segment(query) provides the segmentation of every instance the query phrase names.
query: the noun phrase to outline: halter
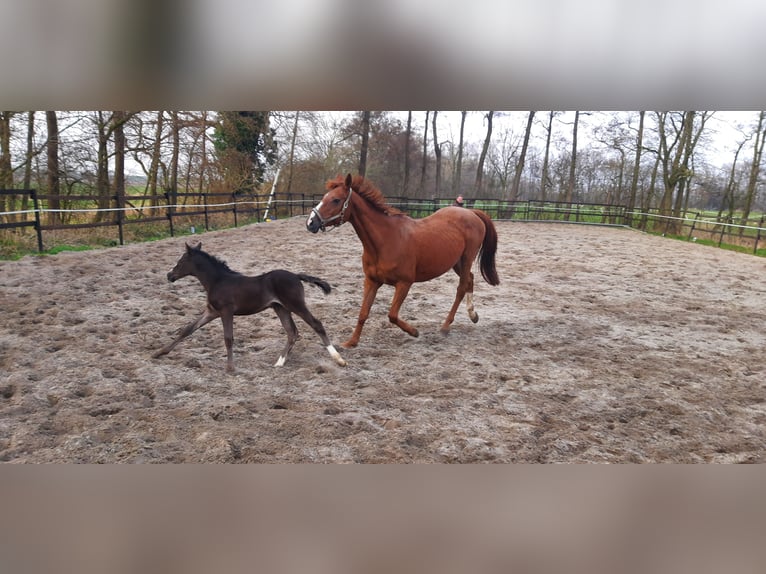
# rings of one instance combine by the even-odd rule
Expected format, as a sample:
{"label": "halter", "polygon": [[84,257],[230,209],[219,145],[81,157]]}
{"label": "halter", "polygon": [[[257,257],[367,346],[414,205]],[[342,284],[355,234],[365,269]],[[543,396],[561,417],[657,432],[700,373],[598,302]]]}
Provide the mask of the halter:
{"label": "halter", "polygon": [[339,218],[340,218],[340,223],[330,228],[331,229],[338,227],[344,223],[343,218],[350,202],[350,199],[354,189],[349,185],[348,194],[339,213],[325,220],[319,213],[316,207],[312,208],[312,215],[316,216],[320,222],[320,228],[323,232],[327,231],[326,226],[329,223]]}

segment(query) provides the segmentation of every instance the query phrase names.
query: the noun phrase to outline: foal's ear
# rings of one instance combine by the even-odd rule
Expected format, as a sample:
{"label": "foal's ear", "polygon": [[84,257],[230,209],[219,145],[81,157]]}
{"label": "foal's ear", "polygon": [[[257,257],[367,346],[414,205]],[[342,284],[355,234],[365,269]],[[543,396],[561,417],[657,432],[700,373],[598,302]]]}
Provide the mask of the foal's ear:
{"label": "foal's ear", "polygon": [[201,251],[202,244],[199,241],[196,246],[192,246],[187,243],[186,246],[187,252],[190,252],[194,250],[199,251]]}
{"label": "foal's ear", "polygon": [[345,184],[347,188],[350,188],[352,183],[352,177],[351,173],[348,173],[347,178],[346,176]]}

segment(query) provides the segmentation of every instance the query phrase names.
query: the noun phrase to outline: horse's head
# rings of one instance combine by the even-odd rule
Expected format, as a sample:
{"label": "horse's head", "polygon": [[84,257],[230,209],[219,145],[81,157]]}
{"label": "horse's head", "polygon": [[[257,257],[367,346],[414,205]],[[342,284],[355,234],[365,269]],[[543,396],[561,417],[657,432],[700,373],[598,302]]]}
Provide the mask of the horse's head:
{"label": "horse's head", "polygon": [[326,185],[328,190],[321,200],[312,210],[306,222],[307,229],[314,234],[320,230],[325,231],[328,225],[332,227],[339,226],[347,220],[344,217],[350,201],[353,190],[351,186],[352,182],[352,177],[350,172],[344,180],[341,177],[328,181]]}
{"label": "horse's head", "polygon": [[186,245],[186,250],[177,262],[173,269],[167,274],[167,277],[170,282],[174,282],[179,279],[193,273],[194,267],[192,260],[196,252],[201,252],[201,242],[194,246]]}

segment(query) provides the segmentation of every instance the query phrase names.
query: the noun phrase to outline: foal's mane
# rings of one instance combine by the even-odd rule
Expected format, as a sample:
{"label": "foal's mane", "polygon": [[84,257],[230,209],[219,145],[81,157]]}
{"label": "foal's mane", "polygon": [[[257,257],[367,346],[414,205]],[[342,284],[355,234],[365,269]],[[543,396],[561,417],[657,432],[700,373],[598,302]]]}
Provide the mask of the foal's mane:
{"label": "foal's mane", "polygon": [[212,265],[216,270],[220,272],[224,272],[232,274],[240,274],[240,273],[231,269],[226,262],[219,258],[211,254],[204,251],[200,248],[201,249],[193,249],[190,251],[198,256],[201,256]]}
{"label": "foal's mane", "polygon": [[[354,192],[359,194],[364,199],[375,209],[380,212],[390,216],[395,215],[404,215],[402,211],[388,204],[381,191],[369,180],[360,175],[357,175],[352,177],[352,188]],[[339,175],[336,179],[328,181],[327,186],[328,190],[339,185],[345,185],[345,179]]]}

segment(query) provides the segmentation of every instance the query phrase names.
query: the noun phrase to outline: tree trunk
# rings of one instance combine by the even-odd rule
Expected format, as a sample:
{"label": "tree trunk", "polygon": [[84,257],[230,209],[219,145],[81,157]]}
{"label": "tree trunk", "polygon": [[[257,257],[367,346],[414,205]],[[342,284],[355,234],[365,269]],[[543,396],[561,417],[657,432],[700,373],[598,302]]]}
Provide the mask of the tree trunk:
{"label": "tree trunk", "polygon": [[366,174],[367,159],[369,143],[370,119],[371,111],[362,111],[362,120],[361,124],[362,138],[360,153],[359,170],[358,168],[359,175],[364,177]]}
{"label": "tree trunk", "polygon": [[[755,198],[764,146],[766,139],[766,111],[760,111],[758,123],[755,135],[754,151],[753,160],[751,165],[745,199],[741,224],[745,226],[748,218],[749,218],[753,203]],[[740,228],[740,234],[744,233],[744,229]]]}
{"label": "tree trunk", "polygon": [[300,112],[296,110],[295,114],[293,128],[291,138],[291,143],[288,164],[287,194],[291,193],[294,165],[294,156],[296,144]]}
{"label": "tree trunk", "polygon": [[427,143],[428,123],[430,111],[426,111],[423,140],[423,147],[422,160],[420,184],[420,188],[417,194],[418,197],[424,197],[425,183],[427,164],[428,155],[427,154]]}
{"label": "tree trunk", "polygon": [[519,159],[517,163],[509,199],[511,201],[515,201],[519,196],[519,191],[521,178],[524,167],[533,120],[536,112],[531,110],[529,114],[522,147]]}
{"label": "tree trunk", "polygon": [[[0,112],[0,189],[13,189],[13,179],[10,144],[10,120],[14,113],[9,111]],[[5,196],[0,195],[0,211],[6,211],[6,205]],[[11,196],[8,196],[9,209],[11,209],[13,202]]]}
{"label": "tree trunk", "polygon": [[[98,111],[96,120],[97,124],[97,162],[96,191],[98,198],[98,209],[104,210],[109,208],[110,198],[110,192],[108,168],[108,145],[109,133],[107,125],[107,121],[104,117],[103,112]],[[105,211],[99,211],[96,215],[95,221],[99,221],[105,219]]]}
{"label": "tree trunk", "polygon": [[178,192],[178,173],[180,146],[180,123],[177,111],[171,111],[171,126],[172,148],[171,162],[169,168],[170,170],[168,186],[172,204],[177,204]]}
{"label": "tree trunk", "polygon": [[453,196],[457,197],[461,192],[462,166],[463,158],[464,136],[464,127],[467,114],[467,111],[461,111],[461,118],[459,139],[456,170],[453,181],[452,192]]}
{"label": "tree trunk", "polygon": [[[35,111],[29,111],[27,121],[27,132],[26,149],[23,182],[22,187],[26,190],[31,189],[32,165],[32,161],[35,155],[34,145],[35,123]],[[25,193],[22,197],[21,210],[27,211],[29,204],[29,195]]]}
{"label": "tree trunk", "polygon": [[402,188],[402,195],[407,195],[409,181],[410,163],[410,149],[411,139],[412,117],[412,111],[408,111],[407,127],[406,127],[404,147],[404,172]]}
{"label": "tree trunk", "polygon": [[483,146],[478,163],[474,188],[475,197],[479,197],[480,195],[483,177],[484,165],[491,140],[492,130],[492,123],[494,111],[489,111],[486,116],[487,120],[487,131]]}
{"label": "tree trunk", "polygon": [[438,140],[436,125],[438,111],[434,111],[432,117],[432,128],[435,157],[435,181],[434,198],[439,197],[440,196],[441,178],[441,149]]}
{"label": "tree trunk", "polygon": [[[155,134],[152,150],[150,166],[148,172],[147,191],[150,196],[156,196],[158,192],[158,185],[159,171],[161,152],[162,135],[164,126],[164,111],[157,111]],[[153,206],[159,205],[159,200],[154,198],[150,201]]]}
{"label": "tree trunk", "polygon": [[[639,111],[639,125],[636,146],[636,151],[634,159],[634,167],[632,177],[630,194],[628,204],[628,212],[632,212],[634,210],[638,187],[638,183],[640,172],[640,165],[643,142],[643,133],[644,127],[645,111]],[[630,225],[633,216],[628,213],[628,225]]]}
{"label": "tree trunk", "polygon": [[738,157],[743,147],[747,140],[743,140],[738,146],[736,150],[731,168],[719,209],[717,219],[720,223],[724,209],[728,211],[727,219],[731,221],[733,217],[734,207],[734,201],[735,179]]}
{"label": "tree trunk", "polygon": [[[55,196],[48,201],[49,208],[53,210],[57,210],[61,208],[59,196],[60,192],[59,167],[59,137],[57,116],[55,111],[46,111],[46,119],[48,136],[47,141],[47,194]],[[49,220],[50,224],[54,225],[59,223],[61,219],[60,214],[55,211],[49,212]]]}
{"label": "tree trunk", "polygon": [[126,146],[124,128],[124,124],[127,117],[124,111],[114,111],[112,116],[114,139],[114,155],[115,159],[114,180],[114,187],[116,198],[116,206],[118,210],[116,213],[116,221],[120,222],[125,219],[125,212],[123,211],[126,205],[125,195],[126,197],[125,173],[124,169],[125,165],[125,150]]}
{"label": "tree trunk", "polygon": [[568,181],[565,198],[565,201],[569,204],[571,204],[573,200],[576,174],[577,144],[579,117],[580,112],[576,110],[573,128],[572,144],[572,148]]}
{"label": "tree trunk", "polygon": [[549,156],[552,133],[552,125],[555,115],[555,111],[550,111],[549,116],[547,129],[546,142],[542,169],[541,184],[541,190],[540,197],[541,201],[545,202],[547,197],[547,186],[549,177],[548,173],[549,165]]}

